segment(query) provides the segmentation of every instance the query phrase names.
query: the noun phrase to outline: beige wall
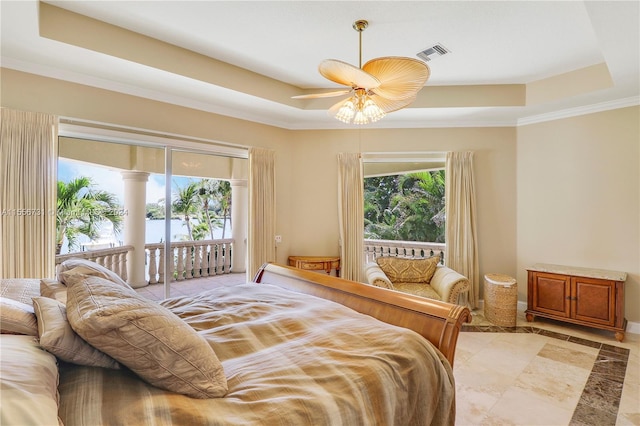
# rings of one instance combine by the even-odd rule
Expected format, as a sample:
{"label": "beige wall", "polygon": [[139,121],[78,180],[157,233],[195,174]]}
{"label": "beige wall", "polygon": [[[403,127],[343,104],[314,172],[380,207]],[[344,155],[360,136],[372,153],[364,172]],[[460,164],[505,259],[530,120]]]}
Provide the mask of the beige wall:
{"label": "beige wall", "polygon": [[536,262],[562,263],[623,270],[630,273],[627,289],[627,317],[632,321],[640,321],[639,308],[631,301],[638,300],[638,216],[638,107],[516,128],[463,128],[291,131],[107,91],[3,69],[2,74],[2,106],[18,109],[53,113],[62,116],[202,138],[245,146],[260,146],[276,150],[277,196],[277,232],[284,238],[277,250],[277,261],[284,263],[288,255],[339,254],[337,207],[337,152],[398,152],[471,150],[475,152],[480,273],[499,272],[518,277],[520,301],[526,301],[526,266]]}
{"label": "beige wall", "polygon": [[628,273],[625,289],[627,319],[636,323],[640,321],[640,227],[640,161],[640,107],[631,107],[554,121],[518,127],[517,172],[517,237],[517,274],[520,300],[526,300],[526,268],[536,263],[548,263],[624,271]]}
{"label": "beige wall", "polygon": [[292,222],[287,231],[292,235],[283,234],[284,241],[290,242],[286,248],[298,255],[327,254],[339,254],[339,245],[337,209],[337,164],[336,153],[341,152],[387,152],[454,151],[471,150],[475,152],[475,165],[478,209],[478,226],[480,273],[499,272],[515,275],[516,218],[516,153],[515,128],[457,128],[453,129],[393,129],[342,131],[296,131],[291,148],[295,161],[292,165],[292,173],[296,178],[287,184],[287,188],[294,196],[295,202],[292,206]]}

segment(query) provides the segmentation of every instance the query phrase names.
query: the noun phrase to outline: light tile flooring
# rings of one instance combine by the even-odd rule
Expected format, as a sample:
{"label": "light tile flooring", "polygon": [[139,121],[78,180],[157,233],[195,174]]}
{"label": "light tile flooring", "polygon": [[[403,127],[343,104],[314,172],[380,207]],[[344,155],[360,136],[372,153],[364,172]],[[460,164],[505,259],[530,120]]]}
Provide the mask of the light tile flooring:
{"label": "light tile flooring", "polygon": [[537,318],[532,323],[526,322],[523,312],[518,312],[517,327],[506,329],[494,326],[484,318],[481,311],[476,311],[471,326],[466,326],[458,341],[454,366],[457,395],[457,425],[592,425],[596,426],[619,425],[640,425],[640,335],[627,333],[624,342],[618,343],[610,332]]}
{"label": "light tile flooring", "polygon": [[[538,318],[532,323],[527,323],[522,312],[518,314],[517,327],[508,329],[496,327],[484,319],[481,311],[474,311],[472,324],[467,326],[459,336],[454,365],[457,396],[457,425],[542,425],[546,426],[565,425],[623,426],[628,425],[640,425],[640,335],[628,333],[623,343],[617,343],[612,333]],[[228,274],[173,283],[171,296],[194,294],[221,285],[236,285],[246,282],[246,274]],[[153,301],[164,299],[163,285],[152,285],[136,290]]]}

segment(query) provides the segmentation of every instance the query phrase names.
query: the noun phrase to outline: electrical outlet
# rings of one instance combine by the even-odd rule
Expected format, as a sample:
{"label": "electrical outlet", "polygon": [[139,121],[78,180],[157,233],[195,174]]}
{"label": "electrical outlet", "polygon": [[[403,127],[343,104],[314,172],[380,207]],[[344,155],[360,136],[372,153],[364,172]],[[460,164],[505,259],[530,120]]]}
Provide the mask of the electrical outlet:
{"label": "electrical outlet", "polygon": [[282,236],[280,235],[276,235],[275,238],[275,242],[277,243],[281,243],[282,241]]}

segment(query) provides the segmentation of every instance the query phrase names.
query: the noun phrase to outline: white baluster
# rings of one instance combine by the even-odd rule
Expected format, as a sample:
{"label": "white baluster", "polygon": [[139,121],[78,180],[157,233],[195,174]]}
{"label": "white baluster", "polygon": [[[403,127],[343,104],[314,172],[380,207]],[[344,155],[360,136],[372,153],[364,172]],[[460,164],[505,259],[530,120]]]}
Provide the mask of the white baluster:
{"label": "white baluster", "polygon": [[224,246],[224,254],[225,252],[224,261],[224,273],[226,274],[230,273],[231,266],[231,262],[232,244],[230,243],[225,243]]}
{"label": "white baluster", "polygon": [[209,244],[209,260],[208,258],[209,274],[210,276],[214,276],[217,274],[216,267],[216,244]]}
{"label": "white baluster", "polygon": [[217,244],[216,247],[216,274],[223,274],[224,272],[223,267],[224,255],[223,248],[223,244]]}
{"label": "white baluster", "polygon": [[148,251],[149,255],[148,269],[149,279],[149,284],[154,284],[158,283],[157,275],[156,254],[156,249],[151,247]]}
{"label": "white baluster", "polygon": [[202,248],[201,255],[202,253],[201,262],[201,277],[208,277],[209,275],[209,247],[210,245],[208,243],[202,246]]}
{"label": "white baluster", "polygon": [[164,283],[165,281],[165,274],[164,270],[165,260],[164,251],[164,247],[159,248],[159,258],[158,279],[158,283]]}
{"label": "white baluster", "polygon": [[194,257],[193,278],[197,278],[201,277],[201,255],[202,245],[197,244],[199,245],[194,246],[194,251],[193,255]]}
{"label": "white baluster", "polygon": [[184,280],[184,248],[182,247],[178,247],[177,250],[177,281],[181,281]]}
{"label": "white baluster", "polygon": [[119,263],[120,270],[119,274],[122,279],[126,282],[128,278],[127,269],[127,252],[124,252],[119,255],[120,256]]}

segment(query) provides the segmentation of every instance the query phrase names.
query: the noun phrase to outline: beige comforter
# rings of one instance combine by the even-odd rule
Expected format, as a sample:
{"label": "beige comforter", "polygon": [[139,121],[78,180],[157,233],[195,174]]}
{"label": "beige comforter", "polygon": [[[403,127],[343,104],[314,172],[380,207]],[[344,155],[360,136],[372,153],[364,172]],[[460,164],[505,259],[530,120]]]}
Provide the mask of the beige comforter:
{"label": "beige comforter", "polygon": [[450,367],[432,345],[416,333],[386,324],[329,301],[261,284],[248,284],[240,286],[216,289],[197,296],[171,299],[161,303],[181,317],[206,338],[223,364],[230,392],[223,398],[199,400],[161,390],[148,385],[127,370],[110,370],[64,364],[60,369],[60,416],[65,425],[307,425],[453,425],[455,415],[454,384]]}

